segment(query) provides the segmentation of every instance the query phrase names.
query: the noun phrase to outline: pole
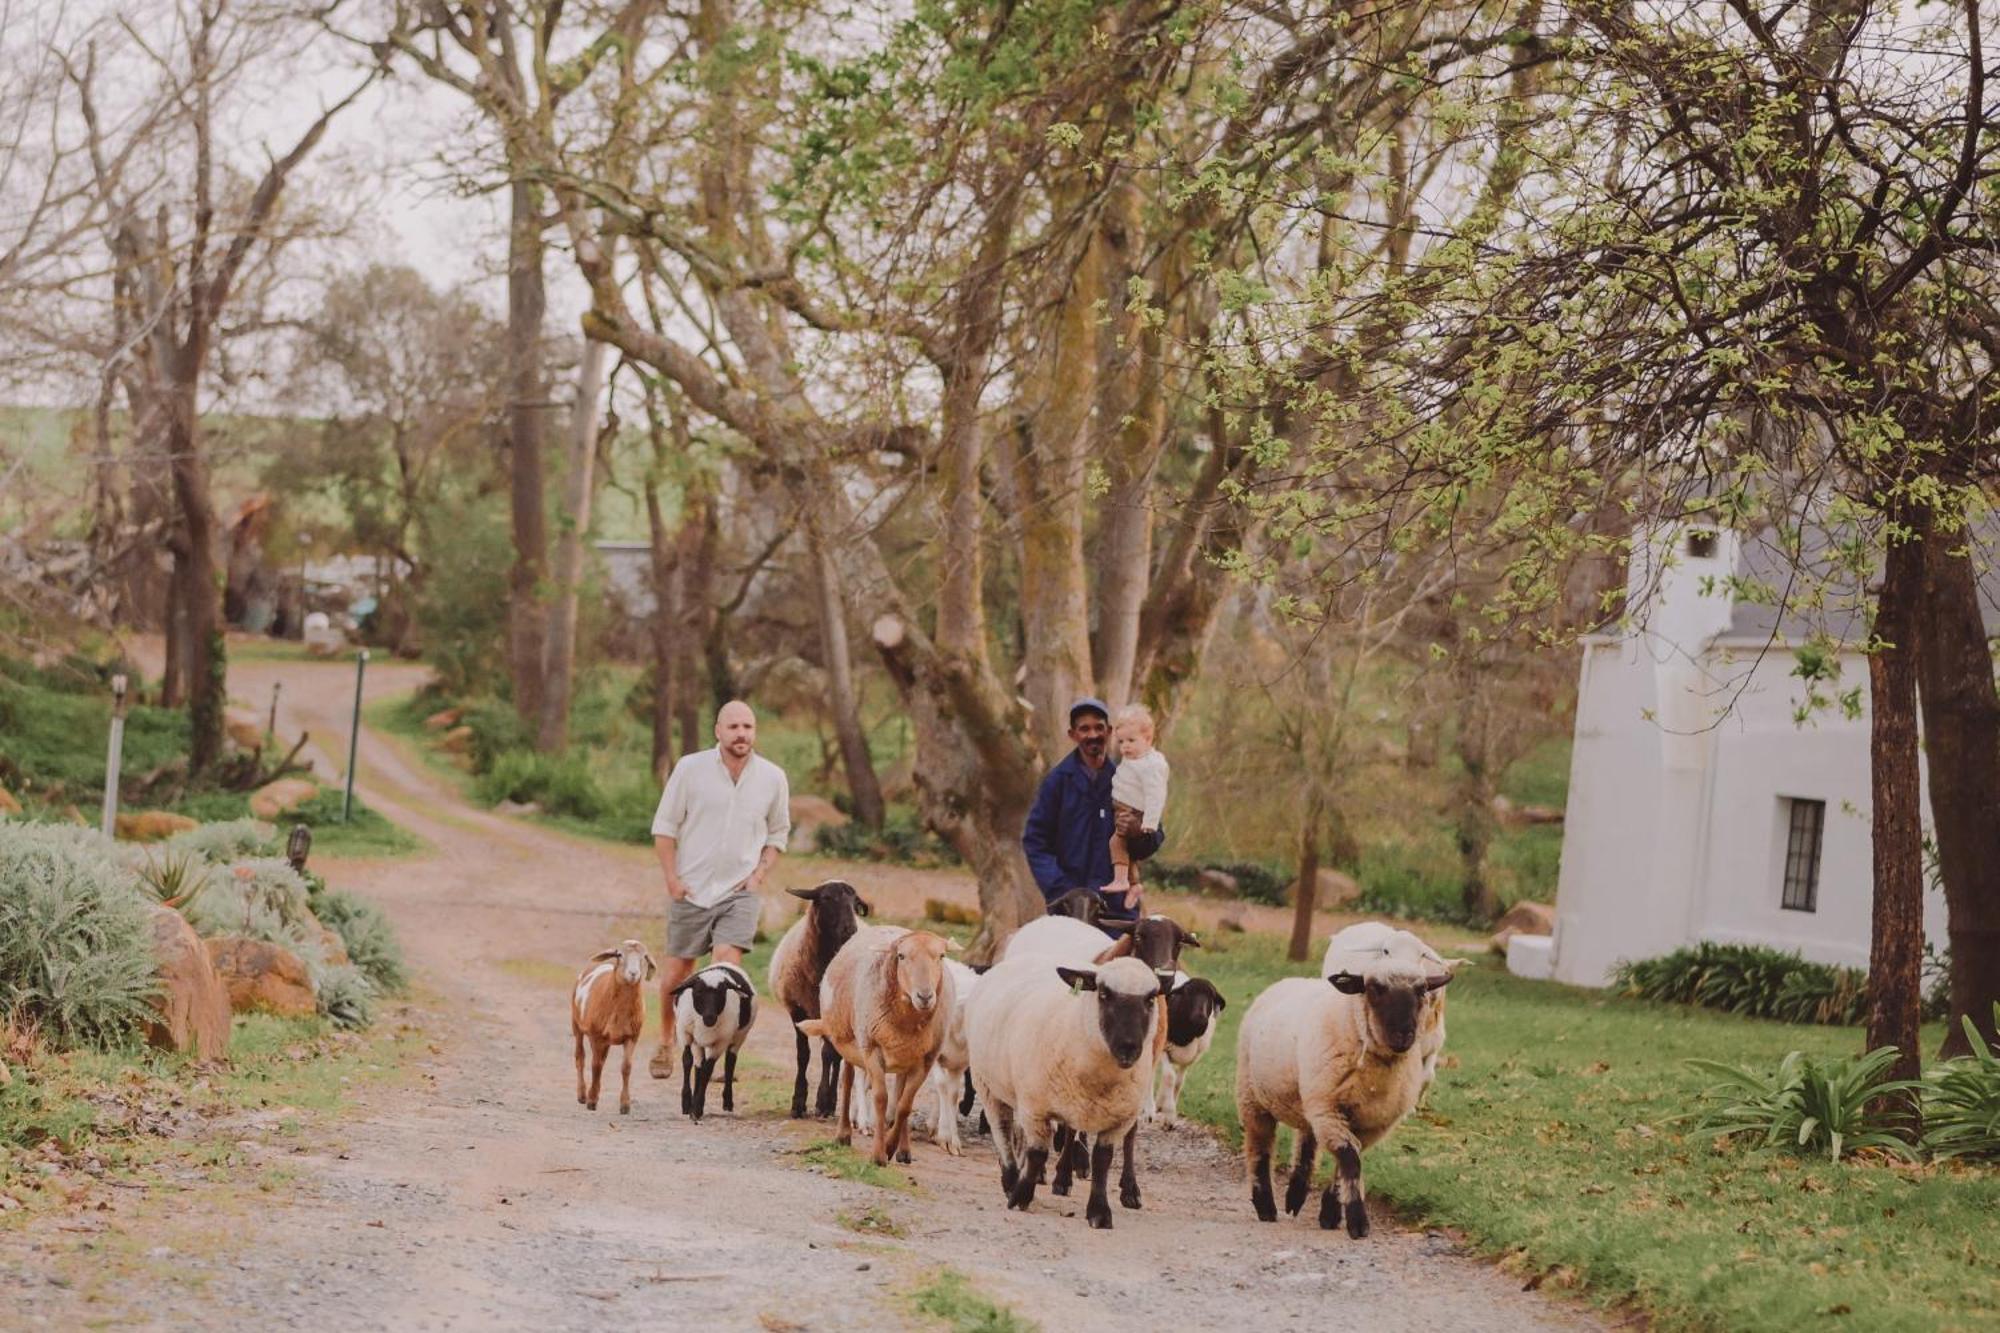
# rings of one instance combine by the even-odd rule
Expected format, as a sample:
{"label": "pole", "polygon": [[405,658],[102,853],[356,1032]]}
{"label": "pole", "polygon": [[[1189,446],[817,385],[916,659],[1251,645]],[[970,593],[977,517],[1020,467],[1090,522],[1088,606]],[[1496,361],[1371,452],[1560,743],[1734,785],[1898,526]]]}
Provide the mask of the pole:
{"label": "pole", "polygon": [[279,697],[282,687],[282,682],[274,682],[268,723],[266,733],[267,744],[275,739],[276,716],[278,711]]}
{"label": "pole", "polygon": [[342,819],[343,823],[350,821],[353,798],[362,702],[362,690],[365,668],[369,658],[369,651],[365,647],[358,653],[355,692],[350,735],[350,748],[347,767]]}
{"label": "pole", "polygon": [[111,718],[107,756],[107,765],[102,805],[101,832],[106,839],[114,836],[118,803],[123,734],[128,682],[125,674],[115,674],[112,679],[113,709]]}

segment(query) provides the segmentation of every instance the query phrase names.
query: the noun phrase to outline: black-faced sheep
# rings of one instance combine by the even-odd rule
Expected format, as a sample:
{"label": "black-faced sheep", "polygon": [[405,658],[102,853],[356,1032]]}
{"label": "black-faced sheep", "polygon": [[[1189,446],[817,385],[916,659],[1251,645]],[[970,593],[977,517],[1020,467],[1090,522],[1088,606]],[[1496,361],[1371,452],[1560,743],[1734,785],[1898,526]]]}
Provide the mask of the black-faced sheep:
{"label": "black-faced sheep", "polygon": [[1179,1120],[1178,1101],[1189,1069],[1204,1056],[1212,1043],[1220,1014],[1226,1006],[1225,998],[1209,980],[1177,973],[1175,983],[1167,997],[1167,1032],[1165,1048],[1157,1068],[1153,1096],[1146,1123],[1159,1122],[1164,1129],[1173,1130]]}
{"label": "black-faced sheep", "polygon": [[756,1018],[756,996],[748,974],[736,964],[719,963],[699,970],[669,993],[673,999],[683,1075],[682,1111],[697,1123],[703,1118],[709,1085],[719,1059],[723,1065],[722,1109],[733,1112],[733,1086],[737,1056]]}
{"label": "black-faced sheep", "polygon": [[[859,927],[858,918],[870,916],[871,908],[850,883],[831,879],[810,889],[787,891],[809,903],[806,912],[787,931],[774,950],[767,974],[770,995],[784,1006],[794,1024],[820,1016],[820,983],[830,963]],[[835,1077],[839,1058],[831,1042],[822,1042],[822,1069],[814,1110],[822,1118],[832,1115],[835,1108]],[[812,1061],[811,1041],[802,1031],[797,1034],[797,1070],[791,1113],[792,1118],[805,1117],[807,1085]]]}

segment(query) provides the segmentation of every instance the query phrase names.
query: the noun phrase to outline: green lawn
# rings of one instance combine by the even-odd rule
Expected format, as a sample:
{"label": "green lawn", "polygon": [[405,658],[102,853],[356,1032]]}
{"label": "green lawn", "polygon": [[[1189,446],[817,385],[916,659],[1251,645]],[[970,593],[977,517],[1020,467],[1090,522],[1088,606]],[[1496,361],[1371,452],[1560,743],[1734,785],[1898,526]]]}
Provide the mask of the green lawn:
{"label": "green lawn", "polygon": [[[1830,1055],[1859,1049],[1859,1030],[1797,1027],[1638,1001],[1513,977],[1484,957],[1450,986],[1446,1056],[1426,1106],[1364,1158],[1367,1186],[1411,1223],[1452,1227],[1477,1249],[1556,1286],[1579,1284],[1600,1304],[1631,1301],[1667,1327],[1790,1330],[1835,1317],[1869,1330],[2000,1327],[2000,1170],[1962,1166],[1909,1167],[1816,1160],[1717,1144],[1678,1125],[1710,1080],[1683,1064],[1694,1057],[1770,1066],[1792,1048]],[[1277,938],[1226,936],[1190,962],[1229,998],[1214,1047],[1191,1076],[1182,1110],[1240,1140],[1233,1103],[1235,1036],[1248,1002],[1272,979],[1316,969],[1287,963]]]}

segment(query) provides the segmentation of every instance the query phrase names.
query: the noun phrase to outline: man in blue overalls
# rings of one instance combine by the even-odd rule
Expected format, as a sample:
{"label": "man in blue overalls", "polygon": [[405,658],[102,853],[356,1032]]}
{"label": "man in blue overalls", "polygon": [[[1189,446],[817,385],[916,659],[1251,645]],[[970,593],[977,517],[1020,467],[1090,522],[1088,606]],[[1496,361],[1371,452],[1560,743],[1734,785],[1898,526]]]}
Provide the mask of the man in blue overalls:
{"label": "man in blue overalls", "polygon": [[[1103,894],[1113,877],[1109,839],[1115,825],[1111,789],[1116,763],[1109,755],[1111,730],[1107,705],[1097,698],[1084,697],[1070,707],[1068,737],[1076,747],[1044,777],[1025,825],[1021,843],[1036,883],[1047,903],[1080,888],[1101,898],[1105,920],[1128,921],[1137,918],[1139,905],[1126,903],[1124,894]],[[1163,831],[1143,834],[1134,815],[1123,829],[1130,853],[1135,861],[1152,855],[1163,839]]]}

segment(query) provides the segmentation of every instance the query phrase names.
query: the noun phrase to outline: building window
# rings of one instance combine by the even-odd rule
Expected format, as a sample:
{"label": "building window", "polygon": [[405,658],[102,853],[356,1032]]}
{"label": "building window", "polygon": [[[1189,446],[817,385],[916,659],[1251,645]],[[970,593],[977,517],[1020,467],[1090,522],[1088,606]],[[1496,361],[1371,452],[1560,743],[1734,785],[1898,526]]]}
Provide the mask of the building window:
{"label": "building window", "polygon": [[1808,912],[1815,912],[1821,859],[1825,809],[1824,800],[1786,799],[1788,835],[1781,904],[1784,909]]}
{"label": "building window", "polygon": [[1703,559],[1713,558],[1716,554],[1717,536],[1713,531],[1698,531],[1689,532],[1686,541],[1686,552],[1689,557]]}

